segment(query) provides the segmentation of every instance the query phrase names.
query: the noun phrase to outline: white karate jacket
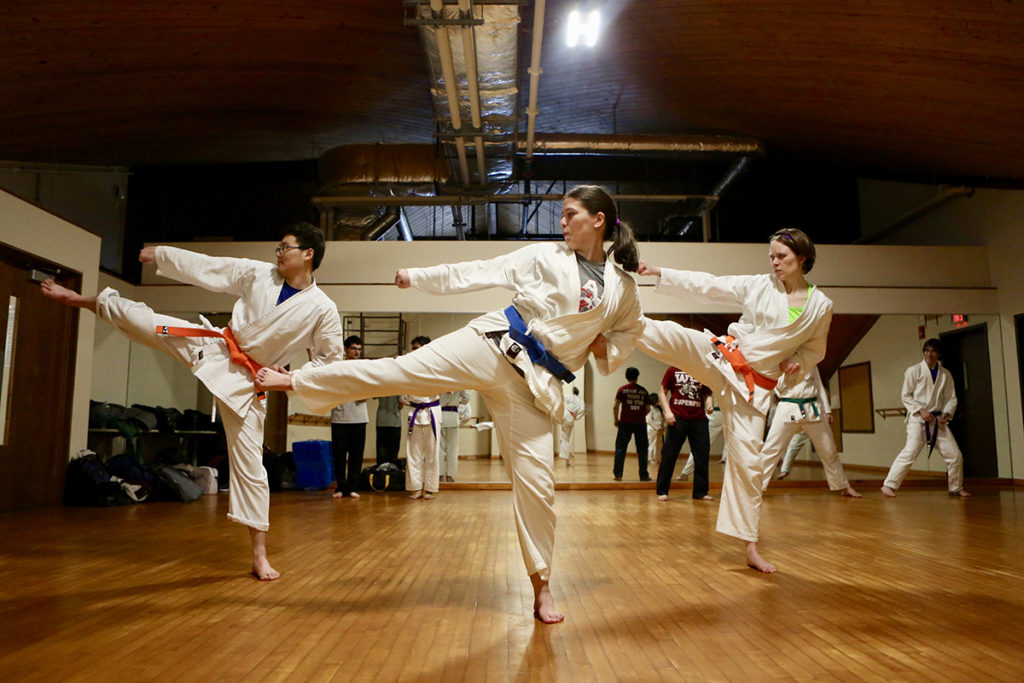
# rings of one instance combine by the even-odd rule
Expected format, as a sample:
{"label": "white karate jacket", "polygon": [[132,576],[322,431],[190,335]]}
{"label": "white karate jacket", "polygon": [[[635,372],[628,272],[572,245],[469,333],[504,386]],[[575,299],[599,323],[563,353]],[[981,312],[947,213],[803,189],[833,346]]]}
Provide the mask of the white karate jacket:
{"label": "white karate jacket", "polygon": [[[454,407],[458,408],[464,405],[468,406],[470,399],[469,391],[464,390],[444,393],[440,397],[440,407]],[[461,413],[458,411],[441,411],[441,426],[448,427],[458,427],[460,423],[460,417]]]}
{"label": "white karate jacket", "polygon": [[953,379],[948,370],[939,365],[936,380],[932,381],[931,374],[926,362],[922,360],[905,371],[902,393],[903,404],[907,411],[906,421],[924,422],[918,411],[923,409],[930,412],[939,411],[954,416],[957,404]]}
{"label": "white karate jacket", "polygon": [[[626,361],[642,331],[642,314],[635,279],[609,258],[605,260],[604,291],[599,304],[587,312],[579,313],[580,287],[579,272],[575,253],[564,243],[540,242],[492,259],[408,269],[411,286],[430,293],[441,294],[472,291],[492,287],[501,287],[514,291],[513,302],[533,336],[542,342],[547,350],[573,373],[583,366],[589,354],[588,348],[598,334],[604,334],[607,342],[607,358],[595,360],[599,372],[604,375],[612,373]],[[516,366],[522,370],[538,407],[560,422],[563,416],[563,394],[560,381],[549,372],[532,364],[524,352],[515,359]],[[468,324],[471,329],[483,333],[508,329],[508,322],[501,310],[478,317]]]}
{"label": "white karate jacket", "polygon": [[[277,306],[277,301],[283,281],[274,264],[247,259],[209,256],[169,246],[157,246],[155,263],[159,275],[216,292],[228,293],[239,297],[233,308],[229,326],[241,349],[260,365],[285,365],[304,349],[314,349],[313,364],[318,365],[344,358],[343,332],[336,305],[313,283]],[[191,372],[237,415],[244,416],[255,398],[253,379],[247,370],[231,362],[226,343],[197,343]],[[204,325],[212,329],[217,329],[204,320]]]}
{"label": "white karate jacket", "polygon": [[[779,366],[782,361],[791,360],[799,364],[804,370],[815,367],[825,356],[827,337],[832,315],[832,302],[818,287],[814,287],[801,314],[793,323],[789,323],[789,304],[784,285],[772,275],[717,276],[707,273],[663,268],[655,291],[681,297],[742,306],[741,319],[729,326],[728,333],[737,339],[738,347],[750,366],[759,373],[772,379],[779,379],[783,374]],[[726,379],[745,397],[748,392],[745,382],[724,357],[713,354],[709,344],[709,357]],[[755,405],[760,412],[767,413],[771,393],[759,390],[755,392]]]}

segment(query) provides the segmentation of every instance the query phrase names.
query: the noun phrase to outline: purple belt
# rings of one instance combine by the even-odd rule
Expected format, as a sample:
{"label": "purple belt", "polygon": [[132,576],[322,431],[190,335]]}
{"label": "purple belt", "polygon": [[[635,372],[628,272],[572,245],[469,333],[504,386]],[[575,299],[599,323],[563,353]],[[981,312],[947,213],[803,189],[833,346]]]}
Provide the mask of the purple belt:
{"label": "purple belt", "polygon": [[[418,403],[416,402],[410,402],[410,406],[414,409],[411,414],[409,422],[409,428],[408,432],[411,436],[416,418],[420,410],[440,406],[440,399],[429,402]],[[430,423],[434,437],[436,438],[437,434],[436,425],[432,410],[430,413],[431,422]]]}

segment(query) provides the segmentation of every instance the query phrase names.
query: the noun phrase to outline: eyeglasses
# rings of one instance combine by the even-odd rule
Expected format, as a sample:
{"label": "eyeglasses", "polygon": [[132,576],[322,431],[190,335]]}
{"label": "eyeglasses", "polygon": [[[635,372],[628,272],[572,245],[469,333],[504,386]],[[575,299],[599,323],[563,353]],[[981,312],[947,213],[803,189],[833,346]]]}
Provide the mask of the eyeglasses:
{"label": "eyeglasses", "polygon": [[275,255],[281,255],[292,249],[302,249],[301,246],[290,245],[286,245],[282,244],[275,247]]}

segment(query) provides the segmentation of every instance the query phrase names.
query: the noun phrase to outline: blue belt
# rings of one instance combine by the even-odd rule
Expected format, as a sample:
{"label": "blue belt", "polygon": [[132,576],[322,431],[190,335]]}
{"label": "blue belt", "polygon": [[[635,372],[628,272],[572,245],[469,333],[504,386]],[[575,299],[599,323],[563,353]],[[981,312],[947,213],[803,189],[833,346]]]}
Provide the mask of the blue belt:
{"label": "blue belt", "polygon": [[546,369],[563,382],[570,383],[576,378],[569,370],[547,351],[541,342],[527,332],[527,326],[514,306],[509,306],[503,311],[509,322],[509,334],[512,339],[522,345],[526,350],[531,362]]}
{"label": "blue belt", "polygon": [[809,403],[813,408],[814,418],[819,418],[820,414],[818,408],[816,398],[780,398],[778,401],[796,404],[799,406],[802,415],[804,419],[809,419],[804,407]]}
{"label": "blue belt", "polygon": [[437,433],[433,412],[429,408],[440,406],[440,399],[435,401],[419,403],[415,402],[410,402],[410,406],[413,407],[409,422],[408,434],[412,434],[416,418],[420,410],[427,409],[430,417],[430,423],[433,435],[436,439]]}

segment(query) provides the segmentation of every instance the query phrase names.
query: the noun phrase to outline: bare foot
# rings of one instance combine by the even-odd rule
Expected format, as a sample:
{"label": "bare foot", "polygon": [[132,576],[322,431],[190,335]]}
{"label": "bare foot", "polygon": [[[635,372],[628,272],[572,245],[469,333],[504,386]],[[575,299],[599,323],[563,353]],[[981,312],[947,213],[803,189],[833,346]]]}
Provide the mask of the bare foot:
{"label": "bare foot", "polygon": [[667,494],[657,495],[657,500],[660,501],[666,501],[670,498]]}
{"label": "bare foot", "polygon": [[681,474],[677,476],[677,481],[687,481],[689,476],[685,474]]}
{"label": "bare foot", "polygon": [[266,367],[259,370],[255,378],[255,385],[258,390],[263,391],[275,390],[280,391],[292,390],[292,386],[290,374],[285,372],[279,372]]}
{"label": "bare foot", "polygon": [[845,489],[842,490],[842,495],[847,497],[856,498],[862,498],[863,496],[856,491],[853,487],[848,485]]}
{"label": "bare foot", "polygon": [[952,495],[956,495],[962,497],[969,497],[973,495],[963,489],[953,493]]}
{"label": "bare foot", "polygon": [[424,494],[422,490],[417,490],[412,493],[409,497],[411,499],[418,499],[422,498]]}
{"label": "bare foot", "polygon": [[266,558],[261,558],[263,559],[254,561],[251,572],[253,575],[261,581],[272,581],[277,579],[280,577],[280,573],[271,566]]}
{"label": "bare foot", "polygon": [[257,578],[262,581],[272,581],[280,578],[280,573],[271,566],[267,558],[266,547],[266,531],[261,531],[250,527],[249,529],[252,542],[253,558],[251,573]]}
{"label": "bare foot", "polygon": [[360,495],[356,492],[353,491],[348,494],[352,499],[356,499],[360,498]]}
{"label": "bare foot", "polygon": [[423,499],[426,500],[431,500],[434,498],[434,494],[428,491],[425,491],[423,495]]}
{"label": "bare foot", "polygon": [[777,477],[778,480],[782,480],[786,479],[789,475],[789,472],[780,472],[778,476]]}
{"label": "bare foot", "polygon": [[896,494],[895,490],[888,486],[883,485],[880,489],[884,496],[891,498],[895,498]]}
{"label": "bare foot", "polygon": [[751,568],[766,574],[774,573],[778,570],[773,564],[761,557],[757,549],[756,542],[748,542],[746,546],[746,551],[747,565]]}
{"label": "bare foot", "polygon": [[332,498],[337,499],[343,498],[345,495],[342,491],[337,491],[332,494]]}
{"label": "bare foot", "polygon": [[558,623],[564,620],[564,615],[555,608],[554,601],[549,589],[549,582],[541,579],[538,573],[530,576],[533,586],[535,595],[534,608],[534,617],[543,623],[548,624]]}
{"label": "bare foot", "polygon": [[51,279],[46,279],[40,286],[42,294],[47,297],[64,305],[81,308],[87,308],[95,312],[96,301],[95,297],[86,297],[58,284]]}
{"label": "bare foot", "polygon": [[713,501],[714,497],[710,495],[706,495],[698,498],[694,498],[694,500],[707,501]]}

